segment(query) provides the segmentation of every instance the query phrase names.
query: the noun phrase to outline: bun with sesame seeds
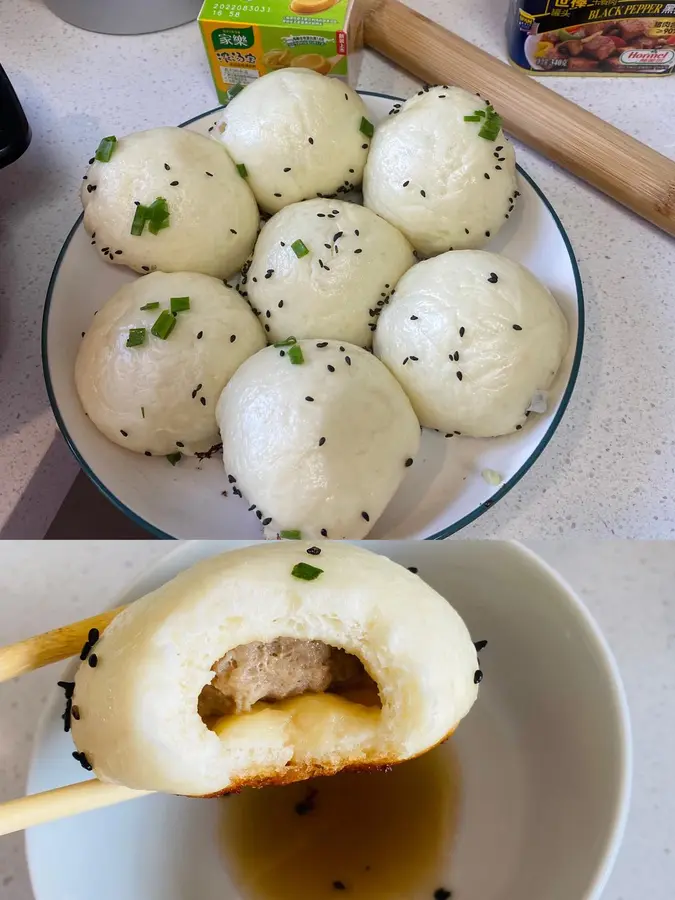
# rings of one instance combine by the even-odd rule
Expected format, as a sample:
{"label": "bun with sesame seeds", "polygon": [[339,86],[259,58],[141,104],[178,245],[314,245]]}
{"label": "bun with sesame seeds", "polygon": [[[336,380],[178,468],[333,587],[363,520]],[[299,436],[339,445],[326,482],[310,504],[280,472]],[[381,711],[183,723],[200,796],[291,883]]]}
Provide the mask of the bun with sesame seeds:
{"label": "bun with sesame seeds", "polygon": [[483,251],[452,251],[417,264],[401,278],[394,299],[381,315],[374,341],[374,352],[401,383],[423,426],[474,437],[493,437],[522,429],[535,394],[548,390],[569,347],[568,327],[564,315],[550,291],[523,266],[505,257]]}
{"label": "bun with sesame seeds", "polygon": [[268,347],[244,363],[221,394],[216,413],[223,443],[223,457],[226,471],[252,505],[268,536],[298,531],[305,538],[361,539],[370,531],[397,490],[420,444],[420,427],[409,401],[391,373],[370,353],[354,345],[336,341],[291,339],[283,345]]}
{"label": "bun with sesame seeds", "polygon": [[403,232],[418,252],[429,257],[449,250],[482,248],[500,229],[511,213],[517,195],[515,156],[514,149],[501,130],[499,118],[485,101],[463,89],[443,86],[423,90],[406,102],[378,127],[373,138],[363,181],[364,204]]}
{"label": "bun with sesame seeds", "polygon": [[259,216],[253,195],[231,160],[213,140],[185,128],[162,127],[132,134],[115,141],[107,162],[92,158],[81,189],[85,227],[105,261],[127,266],[142,274],[157,270],[168,272],[192,271],[224,279],[237,272],[249,256],[257,236]]}
{"label": "bun with sesame seeds", "polygon": [[357,93],[341,81],[304,67],[280,69],[252,82],[229,102],[215,131],[237,165],[245,167],[247,181],[260,207],[267,213],[274,213],[291,203],[320,196],[336,196],[360,185],[372,135],[365,105]]}
{"label": "bun with sesame seeds", "polygon": [[478,696],[476,651],[464,622],[443,597],[402,566],[366,550],[334,541],[314,547],[304,542],[283,542],[236,549],[198,564],[121,612],[95,643],[96,666],[83,660],[74,680],[72,732],[75,743],[99,779],[137,789],[195,796],[226,794],[244,787],[287,783],[349,769],[363,770],[388,766],[422,754],[450,736]]}

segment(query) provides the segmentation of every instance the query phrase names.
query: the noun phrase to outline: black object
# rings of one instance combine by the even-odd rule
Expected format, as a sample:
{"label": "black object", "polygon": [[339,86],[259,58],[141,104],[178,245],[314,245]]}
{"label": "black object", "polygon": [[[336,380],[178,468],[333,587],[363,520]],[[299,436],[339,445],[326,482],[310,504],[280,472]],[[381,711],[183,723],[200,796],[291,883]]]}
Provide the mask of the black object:
{"label": "black object", "polygon": [[16,161],[27,149],[31,140],[31,130],[18,98],[4,70],[0,64],[0,169]]}

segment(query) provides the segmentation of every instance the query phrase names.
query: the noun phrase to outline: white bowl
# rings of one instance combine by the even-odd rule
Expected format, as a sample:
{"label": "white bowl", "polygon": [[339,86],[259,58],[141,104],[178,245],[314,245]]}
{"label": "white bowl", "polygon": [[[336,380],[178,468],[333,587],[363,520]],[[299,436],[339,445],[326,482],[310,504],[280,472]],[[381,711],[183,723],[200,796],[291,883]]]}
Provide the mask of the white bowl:
{"label": "white bowl", "polygon": [[[615,662],[599,630],[575,594],[547,565],[521,546],[498,542],[363,542],[368,547],[419,570],[421,576],[450,599],[466,621],[474,638],[490,640],[480,659],[485,676],[478,701],[451,741],[437,751],[450,766],[454,757],[459,763],[460,797],[455,841],[443,845],[432,880],[405,894],[406,900],[431,900],[435,886],[447,885],[456,900],[598,900],[618,851],[628,807],[631,763],[628,708]],[[36,900],[89,900],[95,890],[97,900],[256,900],[261,896],[238,889],[222,843],[221,830],[237,799],[203,801],[165,796],[153,796],[28,830],[26,838],[29,864]],[[30,793],[82,780],[85,773],[71,760],[72,743],[62,728],[63,697],[56,690],[38,731],[28,788]],[[137,598],[202,557],[239,545],[232,542],[196,542],[179,547],[132,587],[122,602]],[[370,895],[351,890],[353,900]],[[411,829],[405,839],[412,844],[416,835]],[[306,893],[297,900],[321,900]]]}

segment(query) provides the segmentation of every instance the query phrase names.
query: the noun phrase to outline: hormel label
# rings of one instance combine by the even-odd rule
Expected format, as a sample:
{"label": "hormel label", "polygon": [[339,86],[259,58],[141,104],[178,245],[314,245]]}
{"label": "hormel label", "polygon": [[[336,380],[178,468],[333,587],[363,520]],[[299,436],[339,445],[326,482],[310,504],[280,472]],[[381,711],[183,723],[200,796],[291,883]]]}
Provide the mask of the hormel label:
{"label": "hormel label", "polygon": [[670,49],[635,49],[623,51],[620,55],[620,61],[625,65],[643,65],[647,64],[651,65],[666,66],[672,64],[675,59],[675,51]]}
{"label": "hormel label", "polygon": [[347,50],[347,35],[345,31],[337,31],[336,34],[336,43],[337,51],[338,55],[346,56],[348,51]]}

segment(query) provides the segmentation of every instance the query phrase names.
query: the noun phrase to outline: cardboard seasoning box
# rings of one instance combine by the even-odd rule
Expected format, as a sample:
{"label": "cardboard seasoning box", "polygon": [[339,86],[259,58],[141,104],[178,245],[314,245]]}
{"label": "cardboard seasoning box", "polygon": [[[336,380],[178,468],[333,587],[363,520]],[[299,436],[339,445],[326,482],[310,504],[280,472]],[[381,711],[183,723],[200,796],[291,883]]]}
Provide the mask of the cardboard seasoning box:
{"label": "cardboard seasoning box", "polygon": [[263,2],[217,2],[205,0],[198,21],[219,99],[223,104],[228,101],[227,91],[234,85],[246,85],[265,74],[285,67],[301,67],[310,68],[322,74],[337,76],[352,84],[356,82],[360,30],[355,13],[354,0],[267,0]]}
{"label": "cardboard seasoning box", "polygon": [[675,2],[637,2],[633,0],[511,0],[507,31],[510,58],[514,64],[533,74],[608,75],[666,75],[675,73]]}

